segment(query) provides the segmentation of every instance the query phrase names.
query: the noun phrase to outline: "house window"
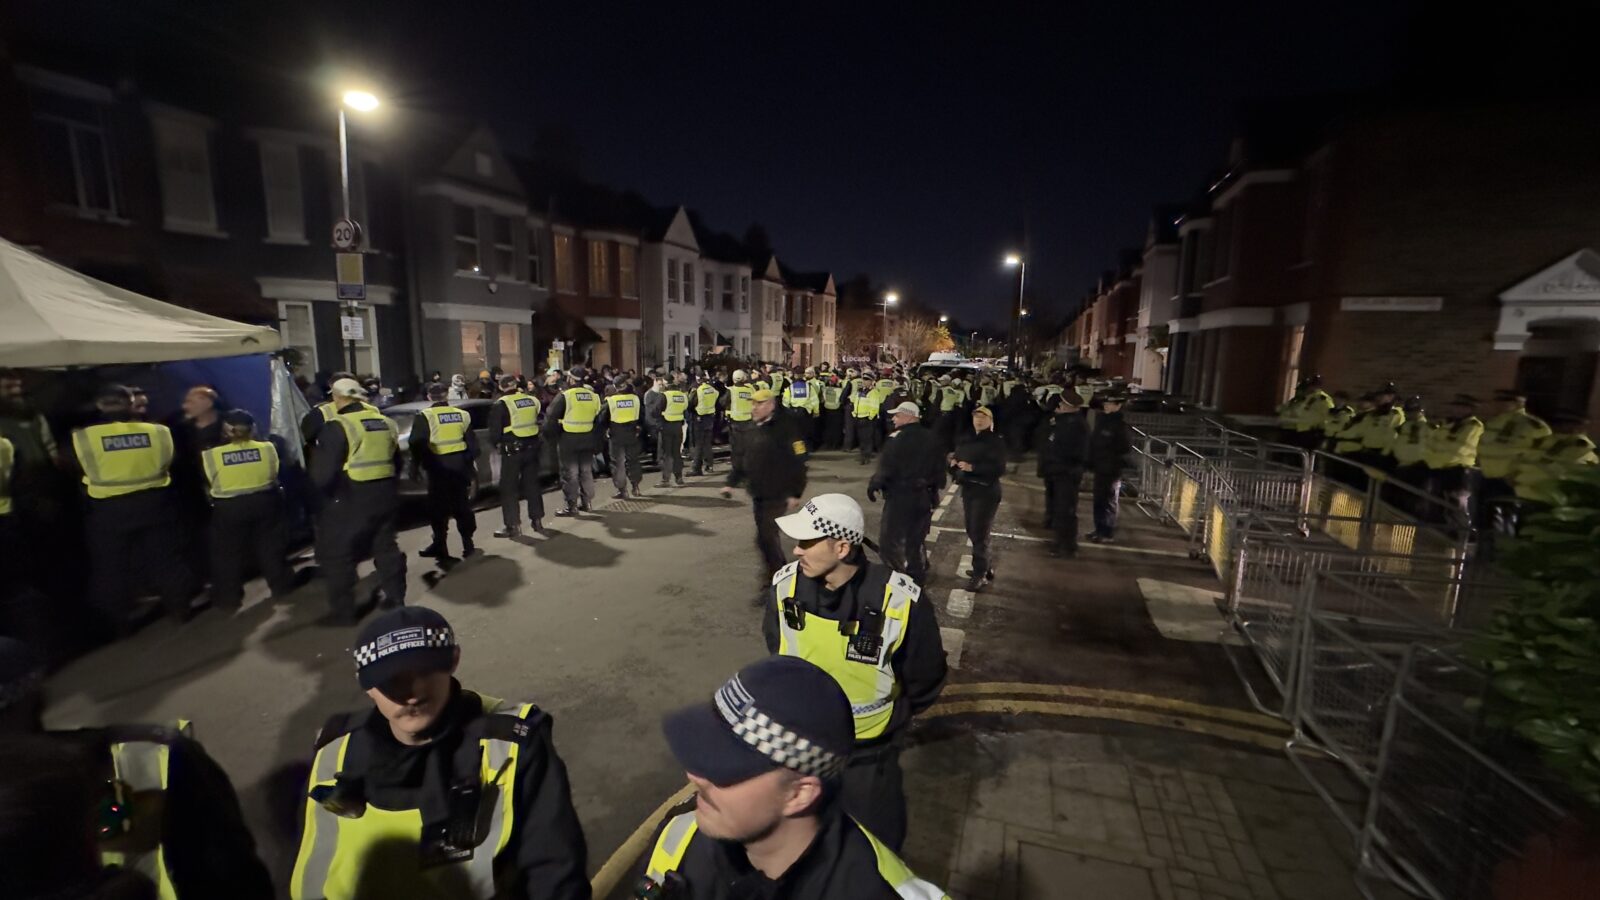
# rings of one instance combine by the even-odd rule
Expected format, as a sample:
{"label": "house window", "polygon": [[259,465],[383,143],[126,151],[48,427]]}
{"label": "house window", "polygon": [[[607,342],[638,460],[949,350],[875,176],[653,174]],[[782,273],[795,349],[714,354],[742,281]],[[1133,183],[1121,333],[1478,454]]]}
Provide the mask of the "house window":
{"label": "house window", "polygon": [[99,103],[40,90],[33,94],[33,115],[40,143],[39,159],[51,200],[86,214],[115,217],[119,211],[111,154],[102,120],[103,106]]}
{"label": "house window", "polygon": [[494,248],[494,273],[496,277],[506,280],[517,280],[515,268],[515,249],[512,219],[502,216],[492,216]]}
{"label": "house window", "polygon": [[541,286],[545,284],[542,262],[542,250],[545,240],[545,230],[536,226],[530,225],[528,231],[528,280],[533,284]]}
{"label": "house window", "polygon": [[677,359],[678,347],[678,334],[669,334],[667,348],[667,362],[669,365],[675,363]]}
{"label": "house window", "polygon": [[574,251],[572,235],[557,234],[554,239],[556,291],[571,293],[575,292],[574,275]]}
{"label": "house window", "polygon": [[499,365],[505,370],[512,372],[519,371],[521,367],[520,336],[520,325],[506,323],[497,325]]}
{"label": "house window", "polygon": [[299,148],[291,144],[262,143],[260,147],[262,173],[267,219],[267,242],[306,244],[305,233],[304,198],[301,184]]}
{"label": "house window", "polygon": [[748,276],[741,276],[739,293],[740,303],[739,308],[741,312],[748,312],[749,308],[749,300],[750,280]]}
{"label": "house window", "polygon": [[454,205],[454,233],[455,267],[458,272],[478,274],[482,272],[479,251],[477,217],[475,208],[462,205]]}
{"label": "house window", "polygon": [[197,123],[156,117],[152,122],[155,136],[165,227],[172,230],[216,232],[217,220],[209,157],[209,130]]}
{"label": "house window", "polygon": [[603,241],[591,240],[589,244],[589,292],[591,296],[606,296],[611,294],[608,243]]}
{"label": "house window", "polygon": [[693,305],[694,277],[694,264],[686,261],[682,264],[681,287],[681,294],[682,302]]}
{"label": "house window", "polygon": [[311,377],[318,369],[314,324],[311,302],[279,301],[279,328],[284,346],[294,351],[298,362],[291,367],[291,374]]}
{"label": "house window", "polygon": [[486,353],[486,324],[482,322],[461,321],[460,325],[461,373],[472,375],[489,368]]}
{"label": "house window", "polygon": [[355,372],[358,376],[381,375],[377,349],[375,322],[375,308],[369,305],[358,305],[353,310],[347,306],[342,309],[341,315],[351,315],[362,320],[362,330],[363,338],[354,342],[354,352]]}
{"label": "house window", "polygon": [[676,259],[668,258],[666,273],[666,298],[668,302],[677,302],[679,298],[679,286],[678,282],[679,272],[679,265]]}
{"label": "house window", "polygon": [[617,248],[619,286],[620,296],[634,298],[638,296],[636,269],[636,260],[637,248],[631,245],[619,244]]}
{"label": "house window", "polygon": [[744,357],[748,357],[750,352],[750,339],[747,337],[740,337],[740,355]]}
{"label": "house window", "polygon": [[724,274],[722,280],[722,308],[725,310],[732,310],[734,297],[734,276],[731,274]]}
{"label": "house window", "polygon": [[714,274],[708,271],[704,274],[703,289],[703,304],[705,308],[710,308],[713,306],[714,284]]}
{"label": "house window", "polygon": [[683,341],[684,359],[685,365],[694,358],[694,346],[695,336],[692,334],[686,334]]}

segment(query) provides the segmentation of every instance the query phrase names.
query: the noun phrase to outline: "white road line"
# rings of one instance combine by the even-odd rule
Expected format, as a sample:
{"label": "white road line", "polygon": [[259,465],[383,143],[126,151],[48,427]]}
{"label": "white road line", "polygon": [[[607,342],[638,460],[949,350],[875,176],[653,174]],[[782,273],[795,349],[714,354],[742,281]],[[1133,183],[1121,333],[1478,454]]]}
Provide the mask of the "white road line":
{"label": "white road line", "polygon": [[[957,576],[963,579],[970,578],[973,561],[972,556],[968,554],[963,554],[958,561]],[[970,547],[970,540],[968,544]]]}
{"label": "white road line", "polygon": [[947,612],[951,617],[965,619],[971,616],[974,606],[975,596],[970,592],[963,589],[952,589],[946,604]]}
{"label": "white road line", "polygon": [[963,630],[946,627],[940,627],[942,643],[945,651],[949,668],[954,669],[959,669],[961,660],[965,634]]}
{"label": "white road line", "polygon": [[929,519],[936,522],[941,520],[946,509],[945,505],[941,505],[933,511]]}
{"label": "white road line", "polygon": [[1217,604],[1221,595],[1214,591],[1182,584],[1139,577],[1137,583],[1152,621],[1163,636],[1169,639],[1190,642],[1243,644],[1243,639],[1228,628]]}

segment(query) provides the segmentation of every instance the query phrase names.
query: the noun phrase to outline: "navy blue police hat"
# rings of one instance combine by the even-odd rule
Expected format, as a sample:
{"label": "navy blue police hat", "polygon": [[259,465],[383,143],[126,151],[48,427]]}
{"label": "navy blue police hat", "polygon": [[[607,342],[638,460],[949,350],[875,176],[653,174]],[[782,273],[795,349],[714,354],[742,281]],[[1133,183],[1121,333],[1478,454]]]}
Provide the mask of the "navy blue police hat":
{"label": "navy blue police hat", "polygon": [[843,770],[854,744],[854,723],[848,698],[833,676],[809,662],[793,657],[769,656],[743,668],[718,690],[711,703],[694,705],[666,716],[662,727],[672,752],[686,771],[720,786],[737,784],[780,767],[825,779],[837,777]]}
{"label": "navy blue police hat", "polygon": [[450,671],[454,665],[457,643],[453,630],[441,614],[425,607],[403,606],[373,618],[360,631],[353,651],[360,685],[364,689],[374,689],[401,674]]}

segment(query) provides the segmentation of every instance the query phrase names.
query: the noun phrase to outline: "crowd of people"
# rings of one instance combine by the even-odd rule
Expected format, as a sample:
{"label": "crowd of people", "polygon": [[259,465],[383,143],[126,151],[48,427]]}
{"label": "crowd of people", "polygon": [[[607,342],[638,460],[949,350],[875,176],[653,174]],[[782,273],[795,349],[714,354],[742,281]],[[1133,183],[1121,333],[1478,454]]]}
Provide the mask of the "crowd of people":
{"label": "crowd of people", "polygon": [[1294,396],[1277,410],[1281,440],[1297,447],[1330,453],[1329,474],[1356,487],[1366,487],[1375,476],[1411,489],[1386,495],[1388,500],[1422,518],[1437,519],[1449,508],[1466,524],[1496,532],[1514,532],[1522,509],[1548,504],[1555,474],[1565,466],[1597,464],[1596,444],[1585,432],[1590,422],[1582,413],[1560,410],[1543,419],[1527,410],[1528,394],[1516,389],[1496,391],[1486,419],[1479,416],[1485,405],[1478,397],[1457,393],[1444,407],[1444,414],[1429,418],[1422,396],[1401,397],[1392,382],[1353,400],[1346,391],[1325,392],[1320,376],[1311,376],[1300,383]]}

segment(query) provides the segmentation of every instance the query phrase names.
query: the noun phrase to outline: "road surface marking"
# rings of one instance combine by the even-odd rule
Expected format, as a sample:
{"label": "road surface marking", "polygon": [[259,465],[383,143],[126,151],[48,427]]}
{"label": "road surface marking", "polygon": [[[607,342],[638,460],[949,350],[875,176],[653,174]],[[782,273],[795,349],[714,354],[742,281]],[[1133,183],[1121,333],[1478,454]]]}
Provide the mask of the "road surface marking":
{"label": "road surface marking", "polygon": [[964,641],[964,630],[946,627],[940,627],[941,639],[946,655],[949,668],[954,669],[959,669]]}
{"label": "road surface marking", "polygon": [[951,589],[946,606],[947,612],[951,617],[965,619],[971,616],[974,605],[974,594],[964,589]]}
{"label": "road surface marking", "polygon": [[1243,639],[1228,627],[1216,602],[1222,595],[1216,591],[1177,583],[1146,578],[1138,578],[1137,583],[1151,619],[1164,638],[1186,642],[1244,644]]}
{"label": "road surface marking", "polygon": [[935,509],[931,515],[931,520],[936,522],[942,519],[945,511],[945,505],[941,505]]}
{"label": "road surface marking", "polygon": [[1060,697],[1153,708],[1168,712],[1202,716],[1273,731],[1281,730],[1284,726],[1281,720],[1254,712],[1141,693],[1068,685],[1008,682],[990,683],[947,684],[941,693],[942,698],[994,695],[1010,695]]}
{"label": "road surface marking", "polygon": [[[958,578],[966,579],[971,577],[973,562],[973,557],[969,554],[963,554],[958,561],[957,574]],[[970,547],[970,540],[967,542]]]}

